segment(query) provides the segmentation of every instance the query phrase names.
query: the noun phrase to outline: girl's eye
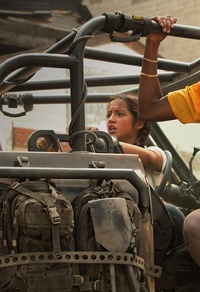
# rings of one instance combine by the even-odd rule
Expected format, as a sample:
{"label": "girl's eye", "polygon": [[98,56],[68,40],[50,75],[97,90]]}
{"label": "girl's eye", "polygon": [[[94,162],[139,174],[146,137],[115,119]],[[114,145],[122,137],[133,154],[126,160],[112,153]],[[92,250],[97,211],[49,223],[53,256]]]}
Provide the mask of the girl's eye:
{"label": "girl's eye", "polygon": [[112,115],[120,117],[122,117],[126,115],[122,112],[117,112],[113,113],[107,112],[106,118],[109,119]]}

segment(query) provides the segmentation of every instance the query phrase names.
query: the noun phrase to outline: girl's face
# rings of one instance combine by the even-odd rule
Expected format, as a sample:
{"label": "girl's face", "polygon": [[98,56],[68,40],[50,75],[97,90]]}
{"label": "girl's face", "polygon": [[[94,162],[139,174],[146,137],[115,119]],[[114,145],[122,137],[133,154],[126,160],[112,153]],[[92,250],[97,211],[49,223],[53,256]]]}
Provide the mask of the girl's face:
{"label": "girl's face", "polygon": [[106,122],[107,130],[110,135],[115,136],[119,139],[119,141],[132,144],[135,144],[139,130],[143,127],[144,123],[139,120],[138,120],[129,112],[127,104],[123,100],[117,99],[112,101],[111,101],[108,107],[107,114],[107,118]]}

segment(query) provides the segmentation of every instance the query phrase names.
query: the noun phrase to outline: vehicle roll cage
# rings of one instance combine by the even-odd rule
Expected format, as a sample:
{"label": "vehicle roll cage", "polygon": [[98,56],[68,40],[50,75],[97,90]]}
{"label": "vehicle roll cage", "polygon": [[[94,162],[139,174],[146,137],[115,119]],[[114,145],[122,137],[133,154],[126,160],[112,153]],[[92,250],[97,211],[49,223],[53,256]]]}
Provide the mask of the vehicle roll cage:
{"label": "vehicle roll cage", "polygon": [[[142,37],[146,37],[150,32],[158,33],[162,33],[160,27],[156,22],[141,16],[128,16],[121,13],[117,12],[114,14],[109,14],[105,13],[98,17],[93,18],[77,29],[73,29],[71,33],[48,49],[43,53],[32,53],[22,54],[11,58],[3,62],[0,66],[0,110],[6,115],[13,117],[18,117],[25,114],[32,109],[34,104],[71,104],[71,111],[72,121],[69,128],[69,135],[85,129],[85,118],[84,105],[86,102],[93,103],[105,103],[108,99],[111,93],[105,93],[95,94],[87,93],[87,87],[122,85],[138,85],[140,76],[136,74],[124,76],[108,76],[84,77],[84,58],[108,62],[137,66],[141,67],[142,61],[142,56],[135,56],[126,54],[105,52],[97,49],[86,46],[88,40],[98,34],[109,33],[111,42],[128,42],[137,41]],[[186,62],[182,62],[159,58],[158,61],[158,69],[167,71],[158,75],[162,85],[162,89],[164,94],[172,90],[179,89],[200,80],[200,58],[190,63]],[[30,81],[35,73],[44,67],[69,69],[71,77],[64,80],[44,81]],[[200,27],[175,24],[171,31],[170,36],[175,37],[194,39],[200,39]],[[51,89],[63,89],[61,88],[70,89],[70,94],[46,96],[45,95],[35,96],[31,93],[17,94],[15,92],[21,92]],[[162,134],[159,130],[159,126],[156,123],[153,127],[153,137],[160,147],[165,147],[166,138],[160,139]],[[86,150],[85,137],[81,134],[73,145],[73,150]],[[183,169],[182,178],[188,177],[188,170],[181,158],[177,157],[175,163],[175,167]],[[12,109],[22,105],[24,110],[16,115],[8,112],[3,109],[5,104]],[[177,154],[170,143],[167,142],[168,150],[172,152],[173,157]],[[134,87],[133,91],[137,91],[137,87]],[[119,37],[116,33],[121,33]],[[127,33],[122,37],[123,33]]]}

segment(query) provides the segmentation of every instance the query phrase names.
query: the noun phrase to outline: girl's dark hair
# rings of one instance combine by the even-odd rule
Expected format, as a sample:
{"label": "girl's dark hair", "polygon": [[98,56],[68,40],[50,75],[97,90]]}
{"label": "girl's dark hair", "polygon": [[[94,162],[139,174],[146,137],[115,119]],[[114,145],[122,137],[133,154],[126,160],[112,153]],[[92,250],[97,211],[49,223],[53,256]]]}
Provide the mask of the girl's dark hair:
{"label": "girl's dark hair", "polygon": [[[127,104],[129,112],[133,115],[132,116],[136,118],[137,120],[138,106],[138,100],[137,96],[131,94],[119,93],[120,94],[116,94],[110,97],[109,103],[114,100],[118,99],[123,101]],[[138,138],[135,144],[141,147],[143,147],[147,144],[147,140],[151,130],[151,124],[148,122],[144,122],[144,126],[140,129],[138,134]]]}

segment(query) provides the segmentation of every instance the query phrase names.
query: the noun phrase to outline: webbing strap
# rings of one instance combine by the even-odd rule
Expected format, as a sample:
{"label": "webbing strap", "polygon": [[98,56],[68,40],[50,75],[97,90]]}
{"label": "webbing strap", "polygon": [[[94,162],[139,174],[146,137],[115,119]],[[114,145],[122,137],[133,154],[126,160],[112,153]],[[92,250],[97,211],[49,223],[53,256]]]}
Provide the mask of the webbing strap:
{"label": "webbing strap", "polygon": [[53,250],[54,254],[56,257],[60,257],[61,252],[60,241],[60,235],[59,231],[60,227],[58,224],[52,224],[52,238]]}

